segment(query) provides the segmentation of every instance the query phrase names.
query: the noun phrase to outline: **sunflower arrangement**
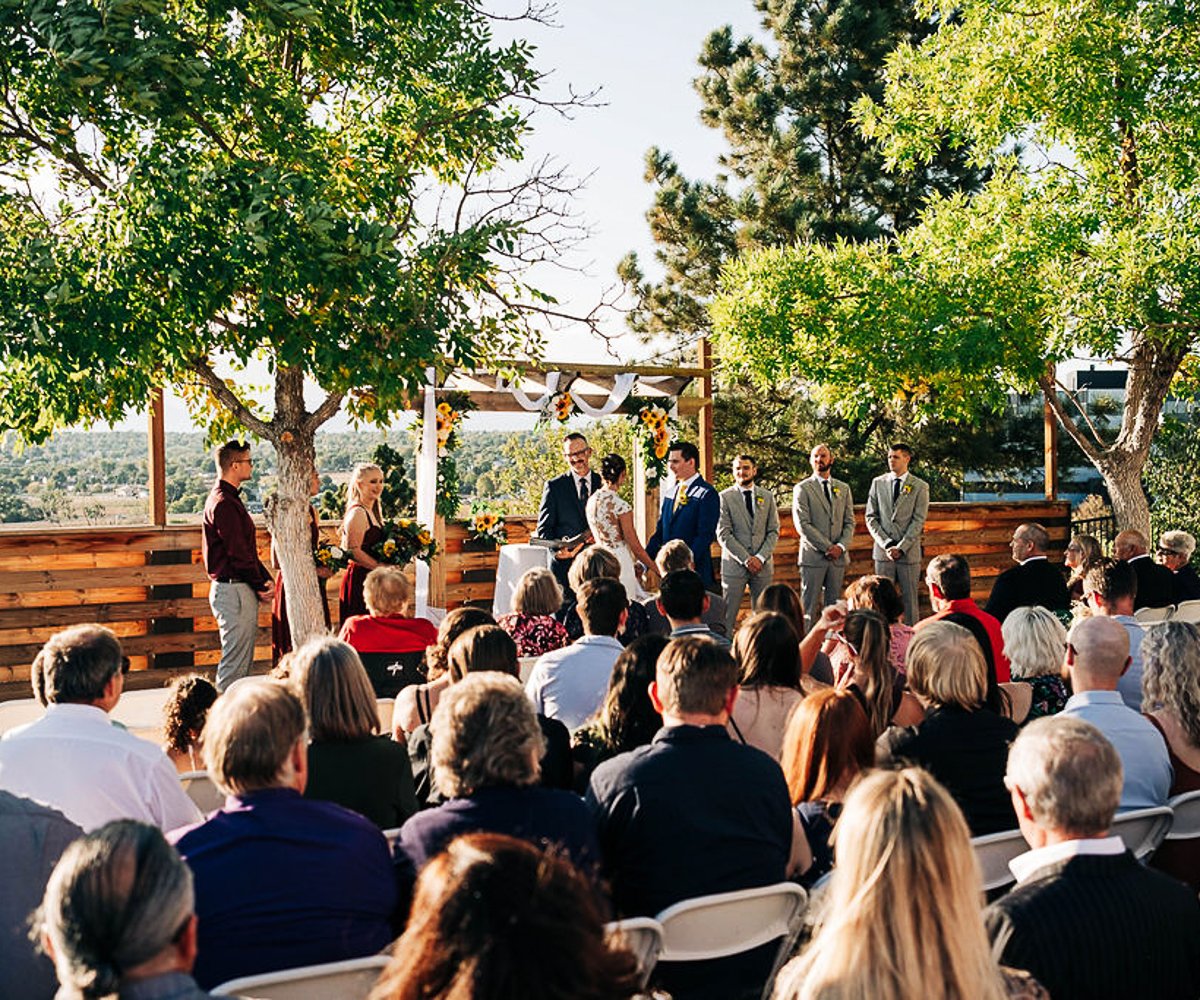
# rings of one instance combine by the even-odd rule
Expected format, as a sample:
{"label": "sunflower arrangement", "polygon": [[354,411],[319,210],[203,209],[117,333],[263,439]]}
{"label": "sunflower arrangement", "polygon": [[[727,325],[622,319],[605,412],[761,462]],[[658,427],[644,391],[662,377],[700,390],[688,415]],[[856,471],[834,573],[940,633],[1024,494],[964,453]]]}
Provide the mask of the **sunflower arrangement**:
{"label": "sunflower arrangement", "polygon": [[570,392],[557,392],[550,397],[543,406],[542,419],[548,421],[552,420],[561,423],[567,422],[575,412],[575,404]]}
{"label": "sunflower arrangement", "polygon": [[497,548],[508,540],[503,516],[489,509],[486,505],[474,504],[472,508],[468,529],[470,539],[474,541],[492,548]]}
{"label": "sunflower arrangement", "polygon": [[450,401],[444,400],[437,405],[436,412],[436,429],[438,453],[439,457],[446,457],[450,447],[450,443],[458,424],[463,416],[463,412],[454,408]]}
{"label": "sunflower arrangement", "polygon": [[335,572],[344,568],[348,565],[350,558],[348,552],[340,546],[322,541],[317,544],[313,551],[314,562],[319,569],[325,569]]}
{"label": "sunflower arrangement", "polygon": [[657,403],[641,402],[630,415],[634,437],[639,440],[642,446],[643,465],[648,489],[657,487],[666,474],[668,452],[676,432],[667,409]]}
{"label": "sunflower arrangement", "polygon": [[417,559],[429,562],[437,553],[437,547],[430,530],[412,518],[398,518],[391,521],[387,521],[382,525],[383,535],[381,540],[371,547],[368,553],[381,563],[403,566]]}

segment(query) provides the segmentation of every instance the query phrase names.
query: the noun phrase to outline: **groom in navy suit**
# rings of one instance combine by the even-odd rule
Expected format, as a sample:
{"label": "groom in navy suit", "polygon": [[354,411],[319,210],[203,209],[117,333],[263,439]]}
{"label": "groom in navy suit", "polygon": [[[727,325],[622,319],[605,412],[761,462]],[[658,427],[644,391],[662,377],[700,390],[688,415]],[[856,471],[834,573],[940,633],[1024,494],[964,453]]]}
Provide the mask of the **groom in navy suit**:
{"label": "groom in navy suit", "polygon": [[[590,469],[591,450],[585,437],[579,433],[571,433],[563,441],[563,456],[569,467],[568,472],[549,480],[545,484],[539,508],[536,532],[537,537],[556,540],[574,537],[588,530],[586,500],[601,487],[600,476]],[[570,593],[567,577],[568,570],[574,557],[583,546],[579,545],[569,549],[559,549],[552,562],[552,571],[566,593]]]}
{"label": "groom in navy suit", "polygon": [[692,551],[695,568],[709,590],[713,588],[714,580],[711,549],[715,539],[720,513],[720,502],[716,489],[698,474],[699,451],[690,441],[671,444],[669,451],[668,465],[676,480],[676,489],[662,499],[657,528],[645,548],[652,558],[666,542],[675,539],[683,540]]}

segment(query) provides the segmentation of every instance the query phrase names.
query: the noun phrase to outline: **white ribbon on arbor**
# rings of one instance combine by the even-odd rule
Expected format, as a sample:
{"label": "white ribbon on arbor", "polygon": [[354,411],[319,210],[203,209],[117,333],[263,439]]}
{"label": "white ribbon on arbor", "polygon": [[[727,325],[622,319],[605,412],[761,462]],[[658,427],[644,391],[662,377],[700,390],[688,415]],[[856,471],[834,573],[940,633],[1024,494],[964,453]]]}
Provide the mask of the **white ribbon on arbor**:
{"label": "white ribbon on arbor", "polygon": [[513,397],[524,410],[532,412],[541,412],[552,397],[556,394],[561,376],[561,372],[552,372],[547,374],[544,394],[536,400],[532,399],[520,389],[516,383],[510,383],[501,376],[497,376],[497,389],[507,388]]}
{"label": "white ribbon on arbor", "polygon": [[[436,380],[434,368],[428,368],[426,375],[427,384],[424,390],[422,435],[418,450],[416,468],[417,489],[416,512],[417,521],[432,532],[435,520],[438,466],[436,392],[435,388]],[[430,565],[424,561],[418,559],[415,563],[415,613],[417,617],[425,617],[429,609]]]}
{"label": "white ribbon on arbor", "polygon": [[638,380],[638,376],[627,373],[622,373],[616,376],[613,388],[607,401],[601,406],[597,408],[591,406],[580,396],[572,396],[573,403],[585,415],[594,418],[603,417],[615,411],[627,398]]}
{"label": "white ribbon on arbor", "polygon": [[[579,396],[572,395],[572,401],[575,407],[586,416],[596,418],[606,416],[616,411],[629,395],[639,380],[637,374],[621,373],[614,379],[614,386],[604,404],[599,407],[593,407],[585,400]],[[533,399],[520,388],[517,383],[509,382],[502,377],[497,377],[497,387],[508,390],[512,396],[523,409],[530,412],[542,412],[557,393],[562,380],[562,372],[550,372],[546,374],[545,391],[540,397]]]}

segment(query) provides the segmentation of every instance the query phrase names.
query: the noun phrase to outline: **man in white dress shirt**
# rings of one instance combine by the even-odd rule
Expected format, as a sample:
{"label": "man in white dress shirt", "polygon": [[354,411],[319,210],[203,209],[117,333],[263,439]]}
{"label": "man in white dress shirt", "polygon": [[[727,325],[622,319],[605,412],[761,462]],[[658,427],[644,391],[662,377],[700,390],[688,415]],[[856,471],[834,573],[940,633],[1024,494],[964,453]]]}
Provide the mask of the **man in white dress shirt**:
{"label": "man in white dress shirt", "polygon": [[799,560],[803,606],[807,622],[815,621],[822,606],[832,605],[840,599],[855,525],[852,494],[848,484],[830,476],[834,459],[828,446],[822,443],[813,448],[810,455],[813,475],[797,484],[793,491],[793,520],[800,539]]}
{"label": "man in white dress shirt", "polygon": [[721,547],[721,580],[726,609],[726,636],[732,636],[742,598],[749,585],[752,608],[773,578],[773,553],[779,538],[779,520],[774,493],[754,485],[758,472],[755,461],[748,454],[738,454],[732,461],[732,472],[736,484],[720,493],[720,514],[717,530],[717,540]]}
{"label": "man in white dress shirt", "polygon": [[918,586],[922,563],[921,538],[929,506],[929,488],[927,483],[909,472],[913,452],[907,444],[895,443],[889,446],[887,457],[889,473],[875,478],[871,484],[866,506],[865,522],[874,543],[872,552],[876,574],[895,581],[900,590],[904,606],[905,623],[914,626],[919,619]]}
{"label": "man in white dress shirt", "polygon": [[169,830],[203,818],[181,787],[175,767],[157,745],[134,736],[113,723],[108,715],[121,698],[127,661],[115,634],[97,625],[79,625],[52,636],[31,665],[40,678],[48,705],[46,714],[37,721],[9,732],[0,743],[0,788],[54,807],[87,832],[115,819],[137,819]]}

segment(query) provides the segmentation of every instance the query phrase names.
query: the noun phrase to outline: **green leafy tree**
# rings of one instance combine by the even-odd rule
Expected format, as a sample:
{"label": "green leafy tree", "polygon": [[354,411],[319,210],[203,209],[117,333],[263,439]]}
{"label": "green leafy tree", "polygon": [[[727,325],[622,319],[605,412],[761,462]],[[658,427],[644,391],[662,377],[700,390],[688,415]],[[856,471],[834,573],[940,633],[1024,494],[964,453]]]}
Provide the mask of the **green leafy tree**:
{"label": "green leafy tree", "polygon": [[[503,499],[502,504],[505,513],[531,515],[538,511],[544,482],[568,471],[562,455],[562,443],[566,435],[577,428],[552,424],[540,424],[531,431],[508,435],[502,450],[503,462],[492,474],[498,496]],[[631,462],[633,449],[632,436],[628,421],[622,416],[614,416],[602,421],[597,421],[579,429],[587,438],[593,453],[591,467],[598,472],[601,458],[613,452]],[[627,500],[631,499],[629,484],[621,491]],[[631,469],[628,477],[631,484],[633,477]]]}
{"label": "green leafy tree", "polygon": [[[1122,525],[1149,530],[1149,509],[1141,478],[1169,385],[1200,331],[1200,121],[1195,100],[1195,69],[1200,62],[1200,23],[1190,2],[1167,0],[1159,3],[967,0],[928,11],[947,15],[920,46],[902,46],[890,57],[885,101],[860,100],[856,113],[865,135],[879,142],[887,163],[900,168],[929,161],[950,141],[971,148],[994,173],[976,196],[934,198],[916,227],[871,243],[810,244],[751,252],[729,266],[713,314],[725,362],[765,384],[796,376],[819,387],[819,398],[848,415],[864,413],[881,401],[900,401],[920,416],[970,420],[981,406],[1003,407],[1009,390],[1042,390],[1066,432],[1103,476]],[[1116,433],[1106,433],[1061,394],[1053,365],[1078,354],[1119,358],[1129,365],[1126,406]]]}
{"label": "green leafy tree", "polygon": [[[565,180],[541,168],[520,177],[503,169],[517,159],[540,81],[526,43],[497,44],[486,16],[474,3],[273,1],[253,5],[167,4],[154,0],[37,0],[0,8],[0,150],[9,182],[0,189],[0,425],[37,441],[58,427],[117,417],[142,405],[157,384],[175,384],[215,440],[245,431],[272,444],[278,456],[278,515],[273,526],[297,641],[322,628],[306,520],[315,431],[344,407],[358,420],[383,422],[403,408],[429,367],[472,366],[537,345],[530,313],[550,307],[521,280],[524,263],[557,250],[556,204]],[[250,364],[264,365],[271,384],[254,389],[245,378]]]}

